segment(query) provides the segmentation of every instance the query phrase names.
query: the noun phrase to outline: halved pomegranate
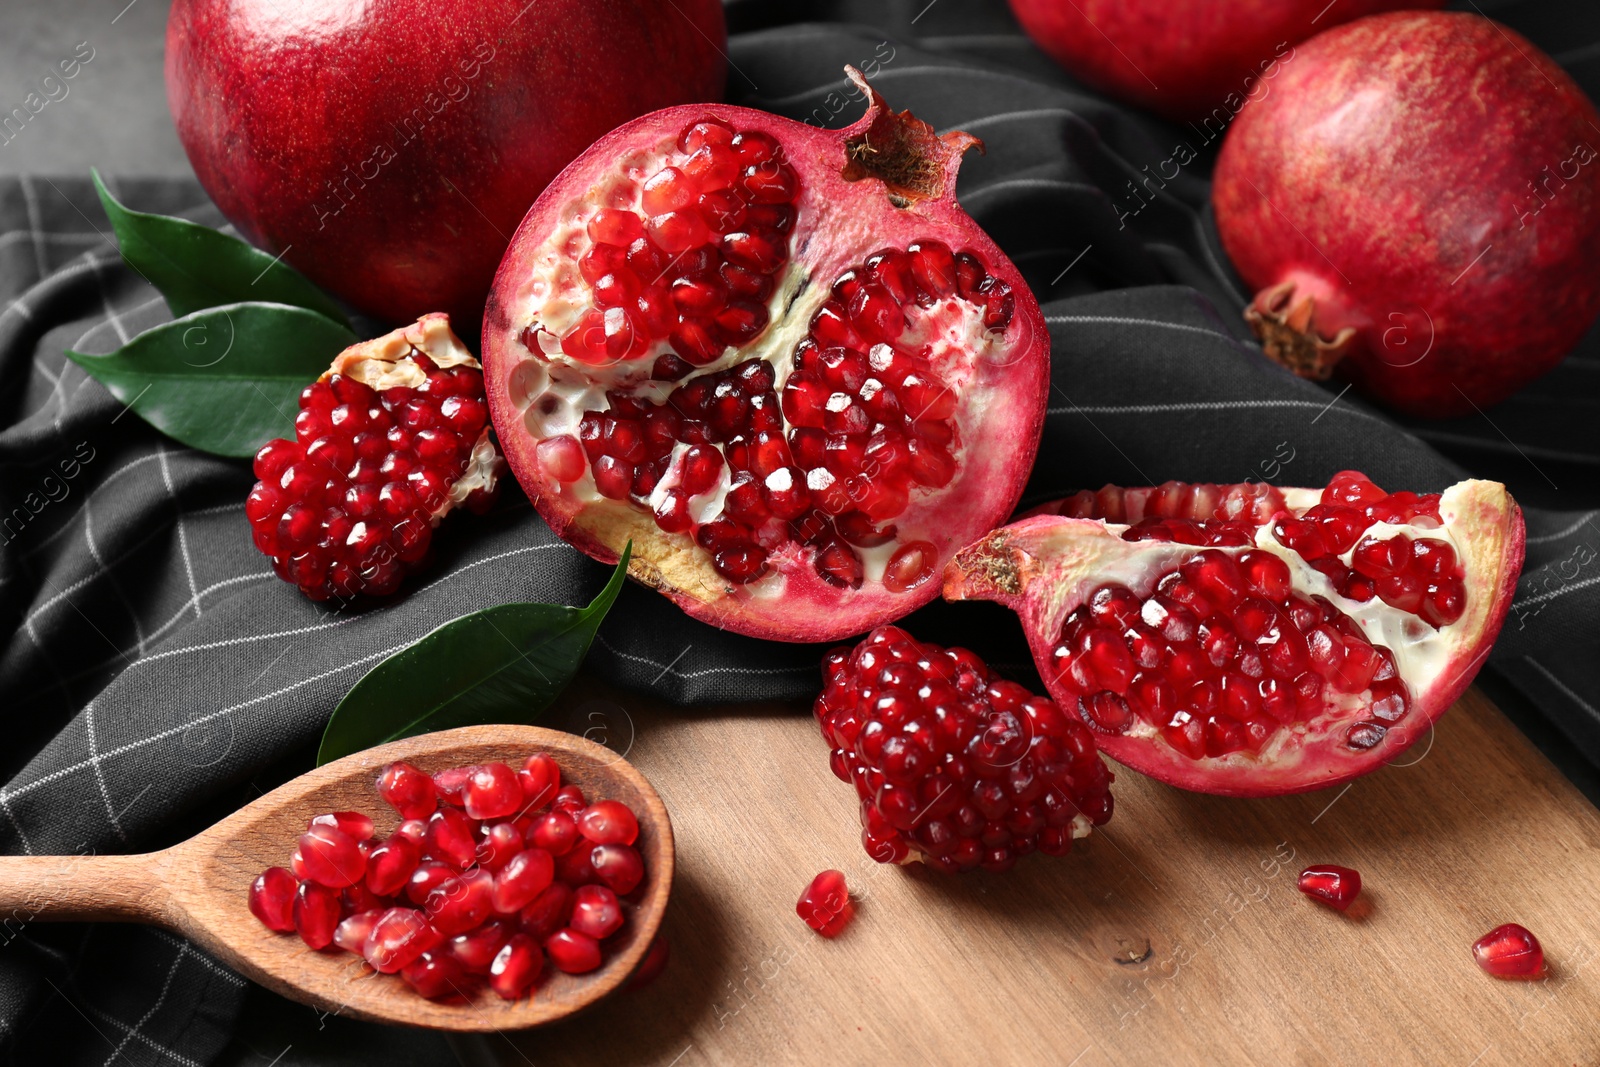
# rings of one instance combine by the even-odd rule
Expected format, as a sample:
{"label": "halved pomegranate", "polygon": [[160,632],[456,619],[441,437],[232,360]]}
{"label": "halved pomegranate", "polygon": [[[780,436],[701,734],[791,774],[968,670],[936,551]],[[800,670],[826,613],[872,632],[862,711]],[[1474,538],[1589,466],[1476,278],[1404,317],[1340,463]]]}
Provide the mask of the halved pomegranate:
{"label": "halved pomegranate", "polygon": [[667,109],[624,125],[594,145],[549,186],[524,219],[498,272],[485,318],[484,353],[490,410],[513,471],[553,530],[596,559],[613,562],[631,538],[633,576],[669,596],[693,616],[738,632],[775,639],[817,641],[858,633],[904,614],[936,596],[941,567],[955,550],[1004,519],[1014,506],[1039,443],[1047,385],[1048,341],[1038,307],[1015,268],[953,200],[959,158],[978,141],[888,110],[858,71],[849,71],[871,102],[866,115],[849,129],[830,131],[735,106],[699,105]]}
{"label": "halved pomegranate", "polygon": [[1171,483],[1155,488],[1082,492],[982,538],[958,554],[944,575],[948,599],[991,599],[1012,607],[1022,618],[1037,666],[1053,698],[1096,730],[1101,751],[1142,772],[1183,788],[1229,795],[1271,795],[1337,785],[1383,765],[1421,737],[1471,682],[1501,626],[1522,565],[1525,534],[1520,510],[1499,483],[1466,480],[1439,494],[1385,493],[1358,472],[1341,472],[1323,490]]}

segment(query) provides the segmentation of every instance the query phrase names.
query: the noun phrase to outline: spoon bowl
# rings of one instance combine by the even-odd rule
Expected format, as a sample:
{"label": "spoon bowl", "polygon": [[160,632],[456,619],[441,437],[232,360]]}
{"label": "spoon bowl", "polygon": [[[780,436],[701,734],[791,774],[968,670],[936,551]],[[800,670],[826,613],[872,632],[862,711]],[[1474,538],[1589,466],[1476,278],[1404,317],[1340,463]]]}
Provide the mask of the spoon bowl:
{"label": "spoon bowl", "polygon": [[[293,779],[187,841],[159,852],[132,856],[9,857],[0,860],[0,910],[37,921],[147,921],[180,933],[247,977],[287,997],[328,1012],[371,1021],[458,1031],[502,1031],[533,1027],[571,1015],[611,992],[636,968],[659,928],[673,880],[674,850],[670,819],[656,791],[634,767],[611,750],[572,734],[528,726],[495,725],[469,727],[413,737],[353,754]],[[529,997],[504,1001],[480,983],[464,1003],[433,1002],[418,995],[398,975],[377,975],[359,955],[333,949],[313,951],[295,934],[270,931],[247,908],[250,882],[268,866],[284,866],[311,817],[330,811],[361,810],[373,816],[376,838],[387,837],[401,820],[378,796],[374,783],[382,766],[401,759],[431,773],[450,767],[498,760],[517,766],[528,754],[547,751],[561,767],[563,782],[577,784],[590,799],[619,799],[636,813],[639,823],[638,849],[645,865],[645,879],[630,897],[625,926],[605,943],[605,959],[599,970],[570,976],[547,964]]]}

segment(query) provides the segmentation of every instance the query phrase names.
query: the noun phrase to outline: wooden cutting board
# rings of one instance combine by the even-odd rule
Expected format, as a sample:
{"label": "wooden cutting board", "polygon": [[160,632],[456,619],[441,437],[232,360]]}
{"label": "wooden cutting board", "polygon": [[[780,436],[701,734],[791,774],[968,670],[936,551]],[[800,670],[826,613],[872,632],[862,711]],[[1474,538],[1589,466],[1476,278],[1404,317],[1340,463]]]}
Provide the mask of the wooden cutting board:
{"label": "wooden cutting board", "polygon": [[[556,723],[612,745],[652,780],[672,814],[679,872],[664,926],[673,954],[664,976],[641,990],[619,993],[577,1018],[542,1030],[473,1039],[457,1046],[465,1063],[559,1065],[1045,1063],[1067,1065],[1496,1065],[1600,1064],[1600,814],[1475,689],[1397,764],[1340,789],[1253,802],[1188,794],[1118,769],[1115,818],[1064,859],[1028,858],[1007,874],[950,876],[874,864],[860,848],[854,791],[833,777],[812,718],[802,705],[676,710],[586,683],[557,710]],[[1519,921],[1540,936],[1552,967],[1542,982],[1497,981],[1476,969],[1469,947],[1480,934],[1505,921]],[[817,937],[794,914],[799,892],[820,869],[843,869],[859,905],[856,920],[835,942]],[[1339,915],[1300,896],[1295,875],[1312,861],[1355,866],[1364,876],[1365,913]]]}

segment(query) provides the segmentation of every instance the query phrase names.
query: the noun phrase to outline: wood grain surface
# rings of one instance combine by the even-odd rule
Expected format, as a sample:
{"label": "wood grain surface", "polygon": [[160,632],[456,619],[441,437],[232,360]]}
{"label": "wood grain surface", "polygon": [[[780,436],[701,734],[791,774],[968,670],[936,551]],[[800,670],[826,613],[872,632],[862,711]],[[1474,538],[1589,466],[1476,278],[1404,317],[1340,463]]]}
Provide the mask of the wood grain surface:
{"label": "wood grain surface", "polygon": [[[1118,769],[1115,818],[1064,859],[1028,858],[1007,874],[949,876],[873,864],[860,848],[853,790],[830,775],[821,738],[803,706],[672,710],[583,682],[550,722],[612,745],[650,778],[670,810],[677,841],[677,879],[664,926],[673,959],[654,985],[617,994],[579,1016],[536,1031],[457,1039],[465,1063],[623,1065],[779,1064],[1364,1065],[1440,1064],[1466,1066],[1600,1063],[1600,816],[1476,689],[1442,719],[1435,733],[1391,766],[1342,789],[1253,802],[1188,794]],[[1542,982],[1497,981],[1476,969],[1470,943],[1504,921],[1520,921],[1542,938],[1551,970]],[[859,906],[856,921],[836,942],[820,939],[794,913],[802,887],[825,867],[844,869]],[[1343,916],[1303,898],[1294,887],[1298,870],[1315,861],[1355,866],[1363,874],[1365,903]]]}

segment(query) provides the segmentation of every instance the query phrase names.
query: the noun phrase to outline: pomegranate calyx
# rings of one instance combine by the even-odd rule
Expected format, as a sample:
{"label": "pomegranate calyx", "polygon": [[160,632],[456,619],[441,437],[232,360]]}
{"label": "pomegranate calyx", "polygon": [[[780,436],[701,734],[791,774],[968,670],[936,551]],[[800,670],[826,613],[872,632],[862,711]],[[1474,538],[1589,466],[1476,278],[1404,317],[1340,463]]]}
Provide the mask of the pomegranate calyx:
{"label": "pomegranate calyx", "polygon": [[840,175],[851,182],[874,178],[882,181],[894,206],[907,208],[924,199],[953,198],[957,174],[964,152],[973,147],[984,152],[982,140],[957,130],[941,136],[930,125],[907,111],[893,112],[858,69],[848,65],[844,68],[849,78],[869,99],[868,109],[864,117],[844,133],[847,161]]}
{"label": "pomegranate calyx", "polygon": [[1351,352],[1356,334],[1354,327],[1346,326],[1327,338],[1316,327],[1316,300],[1308,295],[1295,300],[1295,282],[1286,281],[1260,291],[1243,313],[1269,358],[1302,377],[1318,380],[1329,378],[1335,365]]}

